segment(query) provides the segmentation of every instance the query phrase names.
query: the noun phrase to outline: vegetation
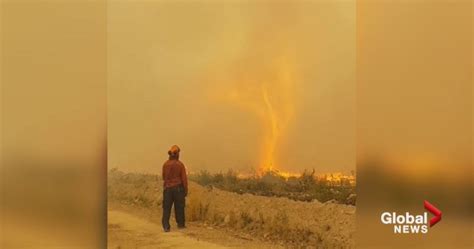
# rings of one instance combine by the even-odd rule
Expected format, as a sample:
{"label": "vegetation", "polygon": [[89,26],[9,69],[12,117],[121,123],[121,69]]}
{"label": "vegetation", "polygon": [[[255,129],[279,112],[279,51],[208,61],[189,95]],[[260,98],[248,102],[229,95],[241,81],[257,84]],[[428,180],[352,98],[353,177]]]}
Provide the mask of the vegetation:
{"label": "vegetation", "polygon": [[314,175],[314,170],[311,172],[305,171],[298,177],[292,177],[286,178],[273,171],[269,171],[261,176],[256,175],[244,178],[238,177],[234,171],[230,170],[226,173],[220,173],[212,174],[204,170],[196,174],[190,176],[190,178],[201,185],[206,186],[215,187],[224,190],[241,194],[246,193],[263,196],[284,197],[300,201],[308,201],[317,200],[321,202],[331,201],[336,203],[354,205],[356,200],[355,187],[346,181],[342,181],[336,184],[322,179],[317,179]]}

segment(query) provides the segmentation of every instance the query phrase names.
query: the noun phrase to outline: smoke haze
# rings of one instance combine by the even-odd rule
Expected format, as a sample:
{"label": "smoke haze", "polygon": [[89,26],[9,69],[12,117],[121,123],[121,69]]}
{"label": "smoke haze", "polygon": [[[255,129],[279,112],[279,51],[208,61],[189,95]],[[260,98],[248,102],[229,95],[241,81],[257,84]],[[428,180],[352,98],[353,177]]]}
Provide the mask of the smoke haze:
{"label": "smoke haze", "polygon": [[221,3],[213,2],[189,3],[112,1],[108,7],[108,98],[109,166],[132,171],[159,172],[170,145],[177,144],[182,148],[182,158],[189,170],[225,171],[230,168],[241,170],[272,168],[293,172],[314,168],[318,172],[355,171],[355,4],[347,1],[320,1],[294,3],[286,2],[275,4],[236,2]]}

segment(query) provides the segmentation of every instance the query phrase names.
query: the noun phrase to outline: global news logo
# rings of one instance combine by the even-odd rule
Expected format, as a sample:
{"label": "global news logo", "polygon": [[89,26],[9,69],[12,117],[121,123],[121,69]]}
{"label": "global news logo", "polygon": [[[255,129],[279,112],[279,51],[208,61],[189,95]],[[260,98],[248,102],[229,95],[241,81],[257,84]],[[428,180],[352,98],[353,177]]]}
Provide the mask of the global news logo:
{"label": "global news logo", "polygon": [[[416,234],[420,233],[425,234],[429,232],[428,226],[432,227],[441,220],[442,212],[428,201],[424,201],[424,208],[428,211],[421,214],[413,215],[406,211],[405,214],[398,214],[395,212],[383,212],[381,215],[381,223],[388,225],[393,225],[393,232],[396,234]],[[434,216],[428,221],[428,212]]]}

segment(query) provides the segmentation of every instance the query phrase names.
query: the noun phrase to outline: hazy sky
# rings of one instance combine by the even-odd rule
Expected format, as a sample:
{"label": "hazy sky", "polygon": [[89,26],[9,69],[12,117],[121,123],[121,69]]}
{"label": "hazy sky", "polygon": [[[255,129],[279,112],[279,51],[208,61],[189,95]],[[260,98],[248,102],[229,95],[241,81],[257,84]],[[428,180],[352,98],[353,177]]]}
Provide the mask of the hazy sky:
{"label": "hazy sky", "polygon": [[212,171],[269,167],[295,172],[314,168],[317,172],[348,171],[355,169],[355,4],[349,1],[305,1],[298,4],[288,2],[269,5],[234,1],[226,3],[208,2],[171,3],[154,1],[126,2],[111,2],[108,6],[108,125],[109,166],[127,170],[151,172],[159,171],[171,145],[178,144],[182,150],[181,159],[191,171],[206,169]]}

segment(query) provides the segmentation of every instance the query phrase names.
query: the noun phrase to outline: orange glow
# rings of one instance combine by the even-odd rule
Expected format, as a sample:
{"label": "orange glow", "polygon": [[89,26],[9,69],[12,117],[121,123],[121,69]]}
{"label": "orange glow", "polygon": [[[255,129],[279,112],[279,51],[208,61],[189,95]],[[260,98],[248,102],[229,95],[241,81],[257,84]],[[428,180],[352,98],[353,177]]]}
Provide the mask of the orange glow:
{"label": "orange glow", "polygon": [[302,175],[300,174],[288,172],[278,171],[276,173],[280,176],[286,179],[287,180],[289,179],[287,178],[294,177],[299,177]]}
{"label": "orange glow", "polygon": [[[330,173],[318,174],[312,175],[316,181],[322,181],[335,186],[345,183],[355,187],[356,183],[356,176],[353,174],[345,174],[341,172],[334,172]],[[277,169],[272,170],[268,170],[260,169],[260,171],[252,173],[248,172],[239,172],[237,175],[238,178],[243,179],[254,177],[261,177],[267,174],[272,174],[270,175],[278,176],[284,178],[287,182],[292,176],[297,178],[302,176],[302,173],[297,173],[277,170]]]}

